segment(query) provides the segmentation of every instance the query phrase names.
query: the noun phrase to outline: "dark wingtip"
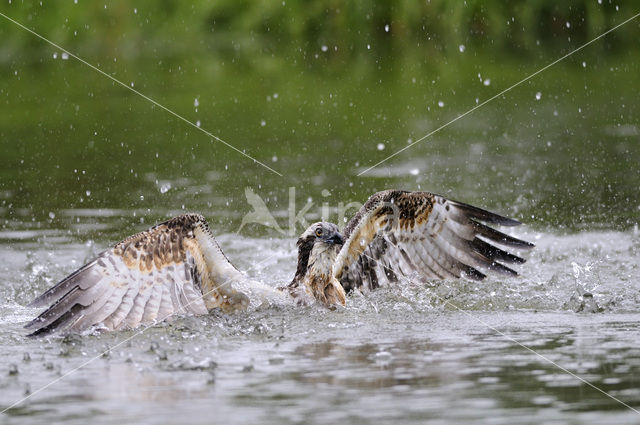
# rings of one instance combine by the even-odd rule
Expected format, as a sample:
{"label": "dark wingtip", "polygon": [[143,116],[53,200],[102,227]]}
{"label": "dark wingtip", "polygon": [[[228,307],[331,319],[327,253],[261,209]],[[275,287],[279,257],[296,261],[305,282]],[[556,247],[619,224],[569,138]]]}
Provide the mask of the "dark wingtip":
{"label": "dark wingtip", "polygon": [[44,328],[33,331],[25,336],[29,338],[35,338],[47,335],[51,333],[53,331],[52,330]]}
{"label": "dark wingtip", "polygon": [[[34,330],[26,336],[31,337],[36,337],[48,335],[53,333],[64,334],[70,321],[74,319],[74,315],[73,312],[66,312],[55,320],[54,321],[43,326],[41,325],[47,321],[39,315],[24,326],[26,330]],[[43,313],[44,315],[48,310]]]}
{"label": "dark wingtip", "polygon": [[450,201],[455,203],[456,206],[466,212],[471,217],[488,223],[505,226],[518,226],[522,224],[520,221],[491,212],[487,210],[470,205],[462,202],[456,201]]}
{"label": "dark wingtip", "polygon": [[497,260],[512,264],[517,263],[521,264],[527,261],[523,258],[494,246],[479,238],[475,237],[469,244],[472,250],[480,254],[490,260]]}
{"label": "dark wingtip", "polygon": [[518,246],[520,249],[529,250],[535,247],[536,245],[533,243],[526,241],[518,239],[520,242],[520,244]]}
{"label": "dark wingtip", "polygon": [[497,262],[493,262],[489,267],[490,270],[495,271],[504,275],[514,276],[514,277],[519,275],[518,272],[502,264]]}
{"label": "dark wingtip", "polygon": [[44,320],[39,316],[26,323],[23,327],[24,329],[31,330],[36,329],[36,332],[40,324],[44,322]]}
{"label": "dark wingtip", "polygon": [[30,308],[36,308],[43,307],[47,304],[44,301],[44,294],[42,294],[34,299],[28,303],[25,307]]}
{"label": "dark wingtip", "polygon": [[471,220],[477,234],[486,238],[495,243],[516,248],[525,249],[531,249],[535,246],[533,243],[510,236],[491,227],[485,225],[475,220]]}
{"label": "dark wingtip", "polygon": [[31,338],[48,334],[52,332],[51,328],[46,326],[38,328],[38,325],[44,321],[39,317],[37,317],[24,325],[23,328],[31,332],[28,334],[26,336]]}
{"label": "dark wingtip", "polygon": [[42,322],[42,320],[40,316],[34,318],[24,325],[24,328],[31,328],[35,326],[38,322]]}
{"label": "dark wingtip", "polygon": [[475,268],[467,265],[464,265],[463,269],[464,277],[465,277],[471,280],[480,281],[484,280],[486,277],[486,275]]}

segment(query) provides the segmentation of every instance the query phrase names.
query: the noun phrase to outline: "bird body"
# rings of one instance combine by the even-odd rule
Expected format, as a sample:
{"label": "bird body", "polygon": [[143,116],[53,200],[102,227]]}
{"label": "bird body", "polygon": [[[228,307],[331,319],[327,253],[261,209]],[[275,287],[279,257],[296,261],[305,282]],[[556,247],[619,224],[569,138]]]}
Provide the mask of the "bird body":
{"label": "bird body", "polygon": [[341,232],[335,224],[321,222],[312,224],[297,240],[298,264],[292,281],[282,292],[248,278],[234,267],[221,250],[204,218],[198,214],[181,215],[128,238],[105,251],[34,300],[29,306],[48,308],[25,326],[35,335],[57,332],[80,332],[95,327],[106,330],[117,330],[151,324],[175,315],[206,314],[215,308],[230,313],[244,310],[253,301],[286,302],[286,292],[299,304],[318,303],[330,308],[346,304],[346,294],[354,290],[371,290],[413,275],[422,280],[467,278],[481,280],[490,272],[517,275],[515,271],[502,263],[524,263],[524,259],[503,249],[531,249],[532,244],[505,234],[485,224],[516,226],[520,222],[469,205],[426,192],[388,190],[372,195]]}
{"label": "bird body", "polygon": [[333,274],[333,266],[338,255],[338,251],[344,242],[335,224],[319,222],[312,225],[302,234],[297,243],[298,249],[298,265],[293,281],[288,287],[291,295],[301,303],[307,304],[311,301],[315,300],[327,306],[344,305],[346,301],[346,295],[343,287]]}

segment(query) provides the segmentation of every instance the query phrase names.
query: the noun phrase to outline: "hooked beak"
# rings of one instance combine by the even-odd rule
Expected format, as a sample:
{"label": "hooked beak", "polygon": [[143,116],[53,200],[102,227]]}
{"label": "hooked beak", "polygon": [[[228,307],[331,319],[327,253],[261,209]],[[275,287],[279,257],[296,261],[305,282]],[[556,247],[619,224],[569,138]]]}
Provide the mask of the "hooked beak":
{"label": "hooked beak", "polygon": [[342,236],[338,233],[336,233],[326,240],[326,242],[331,244],[340,245],[344,244],[344,240]]}

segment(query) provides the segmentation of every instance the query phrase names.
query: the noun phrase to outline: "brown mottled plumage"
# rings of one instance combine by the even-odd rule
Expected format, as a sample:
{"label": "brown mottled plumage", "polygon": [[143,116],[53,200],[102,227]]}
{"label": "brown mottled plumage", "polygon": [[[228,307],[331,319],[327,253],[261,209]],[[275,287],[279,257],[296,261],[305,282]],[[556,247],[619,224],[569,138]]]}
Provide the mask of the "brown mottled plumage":
{"label": "brown mottled plumage", "polygon": [[[373,194],[347,225],[342,236],[334,223],[314,223],[297,239],[298,263],[295,276],[286,291],[301,305],[316,301],[330,308],[345,304],[345,294],[354,289],[371,289],[409,277],[421,279],[453,279],[464,277],[481,280],[489,270],[513,276],[518,273],[503,264],[524,263],[524,259],[507,250],[524,250],[532,248],[532,244],[502,233],[485,224],[516,226],[520,222],[469,205],[426,192],[389,190]],[[56,331],[79,332],[96,325],[107,330],[132,328],[164,319],[175,314],[205,314],[216,307],[228,312],[245,309],[249,303],[248,297],[232,288],[239,285],[254,293],[274,291],[244,277],[228,260],[219,247],[203,217],[197,214],[185,214],[124,240],[75,272],[34,300],[29,306],[49,308],[25,326],[35,335]]]}
{"label": "brown mottled plumage", "polygon": [[298,249],[298,266],[293,280],[288,287],[289,293],[301,303],[308,303],[316,300],[328,307],[333,308],[336,304],[344,305],[346,301],[343,286],[333,277],[332,268],[343,240],[336,225],[331,223],[323,223],[319,222],[312,225],[302,234],[297,243]]}
{"label": "brown mottled plumage", "polygon": [[246,279],[226,258],[215,241],[204,218],[197,214],[186,214],[155,226],[148,230],[129,237],[112,248],[101,253],[98,257],[69,276],[30,303],[32,307],[49,306],[43,313],[26,325],[33,335],[48,333],[52,331],[80,332],[98,324],[104,329],[111,330],[130,328],[163,320],[173,314],[205,314],[214,307],[231,312],[248,306],[247,296],[233,290],[233,284]]}
{"label": "brown mottled plumage", "polygon": [[314,223],[298,241],[299,252],[297,272],[289,288],[294,296],[300,293],[299,287],[304,287],[308,293],[316,293],[314,283],[320,276],[324,282],[330,280],[327,275],[338,281],[347,293],[354,289],[374,289],[382,285],[397,282],[399,278],[436,279],[456,279],[462,277],[479,280],[483,279],[489,270],[509,275],[518,274],[502,263],[524,263],[524,259],[498,247],[526,250],[532,248],[533,244],[514,238],[487,226],[481,222],[507,226],[517,226],[520,222],[469,205],[426,192],[411,192],[396,190],[388,190],[372,195],[345,227],[344,236],[337,234],[344,242],[337,255],[333,254],[330,261],[325,261],[312,267],[307,263],[317,238],[313,238],[313,229],[323,227],[332,229],[336,226],[329,223]]}
{"label": "brown mottled plumage", "polygon": [[411,192],[395,190],[387,190],[373,195],[346,226],[344,233],[345,243],[334,264],[333,274],[341,283],[347,292],[355,288],[374,289],[382,284],[397,281],[399,276],[416,276],[422,279],[453,279],[463,277],[482,280],[488,270],[510,275],[518,274],[501,263],[522,263],[526,260],[497,247],[528,250],[535,245],[502,233],[481,222],[507,226],[517,226],[519,222],[470,205],[455,201],[427,192]]}

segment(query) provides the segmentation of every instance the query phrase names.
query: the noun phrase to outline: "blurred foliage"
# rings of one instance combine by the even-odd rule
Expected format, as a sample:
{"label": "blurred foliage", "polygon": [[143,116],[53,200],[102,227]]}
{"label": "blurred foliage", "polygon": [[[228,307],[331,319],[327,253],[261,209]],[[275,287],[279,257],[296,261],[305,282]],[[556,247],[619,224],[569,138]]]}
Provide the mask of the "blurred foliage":
{"label": "blurred foliage", "polygon": [[[283,173],[282,179],[258,166],[77,61],[65,59],[60,50],[0,17],[0,114],[0,217],[47,222],[77,209],[104,209],[164,218],[179,208],[208,213],[229,228],[247,212],[244,187],[256,188],[274,208],[283,208],[293,185],[302,206],[310,198],[323,200],[328,189],[333,204],[347,200],[363,200],[374,191],[391,187],[431,190],[540,224],[577,228],[594,225],[628,227],[637,224],[640,174],[628,172],[640,161],[639,127],[640,19],[629,23],[515,88],[360,178],[357,174],[590,40],[639,12],[637,2],[627,0],[551,1],[442,1],[357,1],[229,0],[185,2],[166,0],[152,2],[12,1],[0,4],[0,11],[107,73]],[[172,190],[159,190],[168,181]]]}
{"label": "blurred foliage", "polygon": [[[419,55],[428,63],[434,63],[461,48],[472,52],[485,51],[528,57],[547,52],[555,55],[568,52],[621,22],[623,17],[635,12],[635,0],[572,0],[561,2],[553,0],[470,0],[462,1],[440,0],[419,1],[411,0],[332,0],[322,1],[222,0],[214,2],[166,0],[136,4],[127,1],[103,2],[68,1],[60,2],[13,1],[1,8],[4,13],[80,55],[95,54],[99,56],[131,58],[149,52],[166,58],[181,53],[214,55],[220,59],[269,70],[284,61],[324,72],[335,72],[360,64],[364,66],[391,67],[403,56]],[[43,43],[26,32],[2,24],[0,31],[3,40],[1,60],[6,60],[14,49],[38,49]],[[638,22],[623,27],[602,39],[600,51],[593,49],[594,54],[623,51],[638,40],[640,33]]]}

